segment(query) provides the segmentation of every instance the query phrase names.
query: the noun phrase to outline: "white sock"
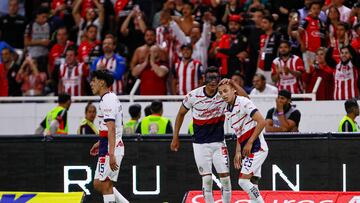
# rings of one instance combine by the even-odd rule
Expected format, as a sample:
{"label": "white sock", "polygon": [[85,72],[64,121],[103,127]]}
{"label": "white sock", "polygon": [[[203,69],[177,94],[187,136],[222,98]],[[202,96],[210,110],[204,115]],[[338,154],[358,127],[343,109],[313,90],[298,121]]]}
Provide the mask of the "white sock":
{"label": "white sock", "polygon": [[116,203],[115,200],[115,195],[113,194],[106,194],[108,195],[103,195],[103,197],[104,203]]}
{"label": "white sock", "polygon": [[213,182],[212,177],[211,175],[204,175],[206,176],[202,176],[202,184],[203,194],[205,202],[206,203],[214,203],[214,200],[212,190],[212,186]]}
{"label": "white sock", "polygon": [[264,203],[264,201],[258,189],[251,183],[249,179],[239,179],[238,182],[240,186],[244,191],[248,193],[249,196],[252,201],[250,202],[259,203]]}
{"label": "white sock", "polygon": [[222,190],[222,202],[225,203],[230,203],[231,201],[231,190],[232,192],[231,183],[230,176],[225,177],[221,178],[220,177],[220,181],[222,185],[221,192]]}
{"label": "white sock", "polygon": [[113,188],[113,192],[115,196],[116,203],[129,203],[129,201],[121,195],[121,194],[114,186]]}

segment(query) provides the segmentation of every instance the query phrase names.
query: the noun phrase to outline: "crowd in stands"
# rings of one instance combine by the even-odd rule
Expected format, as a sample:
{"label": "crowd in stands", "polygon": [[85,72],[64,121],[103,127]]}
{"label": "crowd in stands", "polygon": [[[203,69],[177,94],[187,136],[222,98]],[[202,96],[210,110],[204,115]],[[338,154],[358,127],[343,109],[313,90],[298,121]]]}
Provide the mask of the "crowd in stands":
{"label": "crowd in stands", "polygon": [[141,95],[184,95],[196,87],[203,85],[203,71],[210,66],[219,67],[222,77],[233,78],[250,94],[275,94],[279,91],[285,89],[294,94],[311,92],[318,77],[322,78],[317,94],[318,100],[344,100],[358,97],[360,83],[358,78],[360,42],[360,3],[355,0],[309,0],[301,1],[279,0],[94,0],[4,0],[0,2],[0,96],[27,96],[69,94],[73,96],[91,95],[89,84],[89,76],[93,70],[107,69],[112,72],[116,81],[111,89],[118,95],[129,94],[137,78],[141,80],[140,87],[137,93]]}

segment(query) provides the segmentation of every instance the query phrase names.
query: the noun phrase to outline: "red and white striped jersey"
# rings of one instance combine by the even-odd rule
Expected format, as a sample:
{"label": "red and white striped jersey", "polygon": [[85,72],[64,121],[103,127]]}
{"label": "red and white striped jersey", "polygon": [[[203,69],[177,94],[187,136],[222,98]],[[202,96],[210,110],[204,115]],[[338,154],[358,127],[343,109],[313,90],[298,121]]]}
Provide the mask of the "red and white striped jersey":
{"label": "red and white striped jersey", "polygon": [[[118,79],[114,76],[115,79],[113,84],[111,88],[109,89],[112,91],[116,94],[119,95],[123,94],[124,90],[124,86],[122,78],[122,76],[125,71],[125,61],[120,60],[120,59],[115,56],[114,57],[108,58],[104,57],[100,57],[94,61],[94,63],[96,66],[95,70],[99,69],[100,65],[101,64],[105,64],[106,69],[110,71],[116,75],[121,75],[120,80]],[[121,69],[120,66],[123,66]]]}
{"label": "red and white striped jersey", "polygon": [[178,60],[175,64],[175,76],[178,80],[179,86],[178,84],[179,90],[179,95],[185,95],[191,91],[199,86],[199,80],[202,75],[202,66],[200,61],[196,60],[191,60],[187,63],[183,60]]}
{"label": "red and white striped jersey", "polygon": [[156,44],[163,49],[166,49],[168,55],[170,68],[178,59],[180,54],[181,48],[180,50],[181,44],[176,39],[172,37],[174,34],[171,28],[169,27],[160,26],[156,28]]}
{"label": "red and white striped jersey", "polygon": [[291,70],[297,71],[304,72],[304,64],[301,58],[295,55],[292,55],[285,61],[278,57],[273,60],[272,67],[272,75],[276,74],[278,70],[276,69],[280,68],[281,72],[280,75],[280,79],[277,84],[278,89],[280,90],[285,89],[293,93],[297,94],[302,92],[302,82],[301,80],[290,73],[285,74],[283,71],[285,66],[286,67],[287,67]]}
{"label": "red and white striped jersey", "polygon": [[350,99],[356,97],[358,97],[358,89],[357,84],[358,76],[358,72],[357,68],[353,65],[351,61],[346,65],[341,64],[341,63],[337,64],[335,74],[334,76],[335,82],[334,100],[343,100]]}
{"label": "red and white striped jersey", "polygon": [[[227,107],[225,109],[225,115],[227,120],[230,124],[236,135],[240,144],[246,142],[252,135],[255,129],[257,122],[252,119],[253,114],[258,110],[251,100],[245,97],[240,96],[236,96],[234,104],[231,110],[228,103]],[[260,141],[260,145],[255,147],[264,150],[268,150],[268,147],[262,133],[257,137]]]}
{"label": "red and white striped jersey", "polygon": [[88,71],[86,67],[83,63],[80,63],[75,66],[71,68],[65,63],[66,64],[61,64],[60,68],[59,77],[62,83],[61,91],[65,92],[72,96],[82,96],[84,92],[83,89],[82,83],[83,83],[82,79],[88,75]]}

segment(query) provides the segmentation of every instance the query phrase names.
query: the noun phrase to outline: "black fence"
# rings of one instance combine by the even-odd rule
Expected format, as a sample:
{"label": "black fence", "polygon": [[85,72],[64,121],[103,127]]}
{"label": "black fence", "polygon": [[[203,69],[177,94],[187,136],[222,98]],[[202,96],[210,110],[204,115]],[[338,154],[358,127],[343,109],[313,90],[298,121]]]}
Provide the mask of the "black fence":
{"label": "black fence", "polygon": [[[265,136],[269,146],[269,155],[262,169],[262,178],[260,182],[260,190],[293,190],[360,191],[360,150],[360,134],[328,134],[274,134]],[[51,141],[43,141],[43,137],[37,136],[0,136],[0,191],[24,191],[49,192],[80,191],[86,189],[92,194],[86,196],[85,203],[101,202],[101,196],[93,191],[92,182],[90,182],[94,175],[97,159],[89,155],[89,151],[93,143],[97,141],[97,137],[91,136],[74,136],[56,137]],[[170,151],[171,136],[123,137],[125,145],[125,154],[116,186],[119,191],[132,202],[168,202],[180,203],[187,190],[201,190],[201,179],[196,169],[190,136],[181,136],[181,147],[179,152],[175,153]],[[227,136],[227,143],[232,163],[235,140],[233,136]],[[238,171],[231,167],[233,190],[241,190],[237,184]],[[219,189],[214,183],[214,190]]]}

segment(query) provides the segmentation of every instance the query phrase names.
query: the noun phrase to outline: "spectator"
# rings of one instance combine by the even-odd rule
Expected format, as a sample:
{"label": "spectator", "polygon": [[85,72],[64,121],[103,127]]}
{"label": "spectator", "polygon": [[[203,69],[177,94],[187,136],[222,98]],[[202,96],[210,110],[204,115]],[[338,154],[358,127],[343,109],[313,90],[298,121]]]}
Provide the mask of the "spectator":
{"label": "spectator", "polygon": [[40,72],[38,68],[38,64],[37,61],[27,56],[20,68],[16,76],[16,82],[18,83],[22,83],[21,87],[22,95],[25,96],[38,96],[43,95],[43,93],[46,81],[47,81],[47,77],[45,72]]}
{"label": "spectator", "polygon": [[357,35],[352,40],[351,45],[359,55],[360,53],[360,23],[356,24],[354,27],[354,31],[355,31]]}
{"label": "spectator", "polygon": [[234,82],[245,90],[247,94],[250,93],[251,89],[250,87],[245,86],[245,78],[243,74],[239,71],[237,71],[239,70],[235,71],[233,75],[230,77]]}
{"label": "spectator", "polygon": [[192,54],[192,45],[190,44],[185,44],[181,46],[182,56],[183,56],[179,61],[175,63],[175,66],[173,71],[175,77],[173,81],[173,93],[177,94],[178,95],[186,95],[192,90],[202,85],[203,84],[203,80],[202,73],[203,72],[201,62],[193,59],[191,58]]}
{"label": "spectator", "polygon": [[315,61],[315,54],[316,50],[322,46],[326,47],[325,35],[326,37],[325,27],[319,17],[321,9],[321,3],[317,1],[313,1],[309,6],[310,10],[309,14],[302,22],[298,30],[300,35],[300,41],[301,47],[303,54],[303,59],[306,71],[308,71],[310,66],[311,61]]}
{"label": "spectator", "polygon": [[194,27],[199,27],[199,22],[197,22],[192,14],[193,9],[193,5],[190,3],[184,3],[183,6],[182,12],[183,16],[181,17],[175,18],[176,23],[177,23],[182,31],[186,36],[190,36]]}
{"label": "spectator", "polygon": [[46,67],[47,69],[48,48],[50,41],[50,27],[47,21],[48,17],[49,10],[45,7],[40,7],[37,12],[36,16],[35,21],[27,25],[25,33],[24,42],[25,47],[27,48],[28,54],[33,60],[36,60],[39,65],[39,72],[47,72]]}
{"label": "spectator", "polygon": [[135,134],[135,132],[138,126],[139,120],[141,116],[141,105],[137,104],[134,104],[129,107],[129,113],[131,117],[131,118],[126,124],[125,122],[124,129],[124,134],[126,135],[130,135]]}
{"label": "spectator", "polygon": [[[310,12],[311,4],[315,2],[316,3],[320,3],[318,2],[322,3],[318,0],[305,0],[304,3],[304,7],[298,10],[298,11],[300,15],[300,22],[302,22],[307,17]],[[326,12],[320,11],[319,16],[319,18],[323,24],[324,23],[326,22],[327,15],[324,13]]]}
{"label": "spectator", "polygon": [[276,100],[276,107],[275,107],[271,109],[267,112],[266,121],[267,123],[265,129],[266,132],[298,132],[299,123],[301,118],[301,114],[299,110],[296,109],[296,107],[291,105],[291,94],[289,91],[285,90],[280,90],[278,94],[278,96]]}
{"label": "spectator", "polygon": [[307,91],[305,92],[312,92],[318,77],[319,77],[323,78],[320,84],[316,93],[316,99],[319,100],[333,100],[334,96],[334,69],[333,69],[327,65],[325,59],[326,49],[321,47],[317,50],[316,55],[316,59],[314,62],[310,67],[310,72],[306,73],[306,78],[304,82],[304,84],[308,84],[306,86]]}
{"label": "spectator", "polygon": [[251,17],[251,19],[247,26],[244,27],[244,33],[248,40],[248,47],[247,47],[249,55],[249,62],[250,62],[249,66],[250,67],[245,70],[246,71],[245,76],[246,74],[246,82],[247,86],[252,84],[252,79],[257,70],[257,65],[260,47],[260,37],[263,33],[263,30],[261,29],[262,25],[262,20],[264,16],[264,10],[254,10],[256,11],[250,13]]}
{"label": "spectator", "polygon": [[177,16],[179,15],[175,15],[174,11],[175,7],[175,1],[173,0],[168,0],[163,3],[163,5],[162,10],[161,10],[154,15],[152,23],[152,27],[153,29],[157,29],[162,24],[161,21],[161,14],[164,12],[169,13],[171,15]]}
{"label": "spectator", "polygon": [[144,15],[140,10],[138,5],[137,5],[135,6],[134,6],[130,13],[122,24],[120,30],[121,34],[124,38],[124,43],[127,47],[129,56],[133,56],[133,54],[138,47],[142,45],[144,41],[142,40],[147,29],[146,23],[145,23],[144,19]]}
{"label": "spectator", "polygon": [[152,114],[142,119],[138,126],[136,130],[136,133],[140,133],[142,135],[147,135],[152,134],[150,135],[161,134],[171,134],[173,131],[172,125],[170,120],[169,119],[162,116],[163,112],[163,106],[161,101],[153,101],[151,104],[151,110]]}
{"label": "spectator", "polygon": [[349,22],[350,17],[351,13],[351,9],[345,6],[344,4],[344,0],[333,0],[333,5],[339,10],[340,16],[340,20],[343,22]]}
{"label": "spectator", "polygon": [[250,93],[250,96],[255,95],[277,95],[278,93],[278,88],[275,87],[271,85],[266,83],[266,79],[264,75],[260,74],[255,74],[254,78],[253,79],[253,85],[254,87]]}
{"label": "spectator", "polygon": [[16,81],[16,75],[19,70],[19,66],[15,63],[14,59],[14,55],[9,48],[5,48],[1,50],[1,58],[2,63],[0,63],[0,96],[21,96],[21,84]]}
{"label": "spectator", "polygon": [[297,56],[290,53],[290,43],[287,41],[281,41],[279,48],[279,57],[273,60],[272,66],[272,70],[271,75],[274,82],[277,86],[279,90],[285,89],[293,93],[298,94],[303,92],[303,86],[301,78],[304,72],[304,64],[301,58]]}
{"label": "spectator", "polygon": [[302,56],[302,54],[300,44],[301,39],[298,31],[298,28],[300,24],[299,19],[299,13],[296,11],[292,11],[294,12],[290,12],[288,20],[289,21],[287,29],[287,34],[289,37],[289,41],[291,44],[291,53],[298,56]]}
{"label": "spectator", "polygon": [[58,90],[59,94],[64,93],[66,93],[72,96],[80,96],[85,95],[85,93],[84,84],[89,73],[88,67],[83,63],[78,63],[77,60],[77,56],[76,49],[71,47],[66,50],[65,55],[65,63],[61,64],[59,70],[59,88]]}
{"label": "spectator", "polygon": [[61,134],[65,135],[68,134],[68,120],[67,113],[71,105],[71,96],[67,94],[60,94],[58,97],[58,106],[57,106],[48,112],[46,116],[42,121],[37,129],[36,128],[35,134],[43,134],[48,136],[50,135]]}
{"label": "spectator", "polygon": [[336,37],[330,35],[330,39],[333,38],[335,38],[335,48],[333,52],[333,57],[337,63],[340,62],[340,52],[339,50],[350,42],[349,39],[349,26],[347,23],[341,22],[337,24],[336,29]]}
{"label": "spectator", "polygon": [[85,108],[85,118],[81,121],[77,131],[77,134],[86,135],[95,135],[99,134],[99,130],[98,129],[94,123],[95,118],[97,113],[96,108],[96,107],[90,102],[89,101]]}
{"label": "spectator", "polygon": [[230,15],[229,17],[229,21],[228,25],[229,29],[230,44],[228,48],[225,47],[223,48],[218,47],[217,52],[218,52],[227,56],[227,67],[222,67],[221,72],[221,74],[227,76],[225,77],[229,77],[233,75],[236,70],[239,70],[243,75],[245,72],[245,61],[247,57],[246,46],[247,48],[247,38],[241,34],[240,29],[240,24],[241,16],[237,15]]}
{"label": "spectator", "polygon": [[52,77],[55,66],[59,66],[64,62],[65,58],[65,53],[66,51],[69,47],[74,45],[74,43],[68,40],[68,32],[66,27],[61,27],[57,30],[56,35],[56,44],[54,44],[50,50],[49,57],[48,61],[49,61],[48,70],[50,77],[51,75]]}
{"label": "spectator", "polygon": [[156,28],[156,44],[163,50],[164,54],[165,54],[164,59],[169,61],[169,66],[172,66],[178,59],[178,53],[180,52],[179,43],[175,40],[173,36],[173,32],[169,26],[169,25],[171,18],[170,12],[164,10],[160,12],[160,21],[161,25],[160,26]]}
{"label": "spectator", "polygon": [[110,71],[112,73],[115,80],[111,89],[115,93],[119,95],[124,93],[123,81],[123,77],[126,70],[126,64],[125,59],[114,52],[116,47],[116,43],[114,38],[111,34],[104,39],[103,44],[103,49],[104,55],[96,59],[93,63],[91,67],[91,71],[94,71],[100,69],[106,69]]}
{"label": "spectator", "polygon": [[98,15],[95,11],[91,6],[87,8],[85,17],[83,18],[81,13],[80,11],[80,7],[82,3],[84,0],[75,0],[75,1],[72,13],[75,24],[78,27],[79,31],[77,37],[77,45],[80,45],[82,42],[85,34],[86,28],[90,25],[94,25],[96,28],[96,40],[101,40],[101,33],[104,22],[104,9],[102,5],[97,1],[99,0],[92,0],[93,4],[94,3],[98,10]]}
{"label": "spectator", "polygon": [[[0,41],[0,52],[4,49],[6,48],[10,50],[12,54],[13,53],[16,54],[15,51],[15,49],[9,45],[9,44],[4,41]],[[1,57],[0,59],[0,64],[1,62]]]}
{"label": "spectator", "polygon": [[185,34],[175,22],[170,22],[170,28],[173,30],[175,37],[179,42],[179,43],[184,44],[191,43],[193,47],[193,51],[192,58],[200,61],[205,69],[207,68],[208,52],[208,48],[210,44],[211,38],[210,40],[211,35],[210,32],[211,26],[210,21],[211,17],[211,13],[207,12],[204,16],[204,22],[202,32],[199,27],[192,27],[190,37],[187,37]]}
{"label": "spectator", "polygon": [[262,20],[262,29],[265,33],[260,36],[260,48],[258,56],[257,74],[258,73],[260,73],[264,75],[267,81],[271,82],[271,71],[272,61],[276,58],[279,45],[281,39],[281,35],[273,30],[274,21],[273,17],[269,15],[270,16],[265,16]]}
{"label": "spectator", "polygon": [[166,84],[167,80],[166,80],[169,69],[165,63],[161,61],[161,50],[158,46],[154,45],[150,48],[149,54],[146,57],[144,62],[135,66],[131,71],[133,76],[137,77],[141,80],[140,87],[140,95],[166,95],[167,91],[166,88]]}
{"label": "spectator", "polygon": [[[133,70],[137,68],[136,67],[144,63],[147,58],[148,58],[150,51],[150,47],[154,45],[156,41],[156,37],[155,30],[151,29],[147,29],[145,33],[144,38],[145,44],[137,48],[135,51],[131,61],[130,66],[131,71],[135,71]],[[135,76],[138,76],[139,72],[138,74]]]}
{"label": "spectator", "polygon": [[355,120],[356,117],[359,116],[359,106],[356,99],[350,99],[345,101],[345,108],[347,115],[344,116],[340,122],[340,124],[338,128],[338,132],[356,132],[360,129],[358,129],[358,125]]}
{"label": "spectator", "polygon": [[234,15],[239,15],[243,10],[242,6],[240,1],[236,0],[229,0],[228,2],[227,0],[224,11],[224,15],[222,17],[222,23],[226,24],[227,23],[228,23],[229,16]]}
{"label": "spectator", "polygon": [[0,41],[4,41],[11,45],[13,47],[19,49],[23,49],[24,47],[24,41],[18,39],[22,39],[24,35],[26,25],[26,21],[25,17],[19,14],[18,15],[19,8],[19,4],[18,0],[9,0],[9,9],[8,7],[9,14],[0,17]]}
{"label": "spectator", "polygon": [[338,9],[333,5],[334,6],[330,6],[328,10],[328,14],[326,24],[326,31],[330,34],[328,35],[332,36],[336,37],[336,31],[337,25],[341,22],[340,19],[340,13]]}
{"label": "spectator", "polygon": [[216,39],[211,43],[211,47],[209,51],[209,65],[213,65],[219,67],[221,75],[223,75],[223,77],[226,77],[227,72],[228,68],[228,56],[225,55],[221,53],[218,53],[218,49],[221,48],[229,48],[230,46],[230,37],[227,33],[227,31],[226,27],[220,24],[215,27],[215,35]]}
{"label": "spectator", "polygon": [[360,66],[360,60],[358,55],[354,49],[350,45],[346,45],[340,49],[340,59],[341,61],[337,63],[333,57],[333,51],[336,46],[335,40],[333,38],[331,41],[331,47],[327,50],[326,57],[326,62],[331,68],[335,69],[334,79],[335,83],[334,94],[334,100],[344,100],[348,99],[357,98],[359,94],[358,91],[357,80],[358,82],[358,70]]}
{"label": "spectator", "polygon": [[97,26],[90,24],[92,25],[87,26],[86,31],[86,39],[83,41],[81,43],[78,49],[78,60],[79,62],[83,62],[88,64],[92,64],[94,59],[98,57],[100,55],[100,51],[101,41],[97,40],[96,38],[97,28],[98,30]]}

